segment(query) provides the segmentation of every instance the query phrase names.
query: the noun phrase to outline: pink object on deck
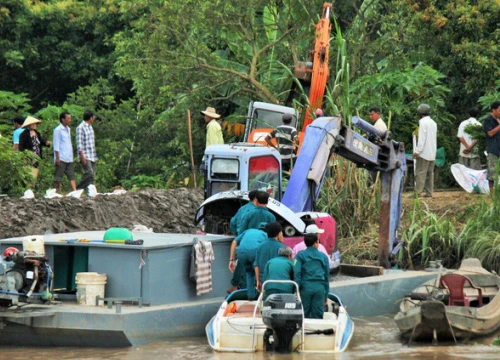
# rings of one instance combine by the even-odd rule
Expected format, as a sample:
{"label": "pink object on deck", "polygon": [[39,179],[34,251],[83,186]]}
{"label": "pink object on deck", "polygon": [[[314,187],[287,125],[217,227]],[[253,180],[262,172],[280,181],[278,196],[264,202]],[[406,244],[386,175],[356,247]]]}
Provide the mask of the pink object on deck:
{"label": "pink object on deck", "polygon": [[336,223],[333,217],[329,216],[324,217],[319,217],[314,219],[316,225],[320,228],[325,229],[325,233],[319,234],[320,243],[325,247],[327,253],[330,254],[333,252],[336,246],[336,229],[337,231]]}
{"label": "pink object on deck", "polygon": [[[306,249],[307,247],[304,241],[302,241],[294,247],[293,248],[293,258],[295,258],[298,252]],[[329,254],[327,252],[325,247],[321,244],[319,244],[318,249],[319,251],[323,253],[328,257],[330,258]]]}

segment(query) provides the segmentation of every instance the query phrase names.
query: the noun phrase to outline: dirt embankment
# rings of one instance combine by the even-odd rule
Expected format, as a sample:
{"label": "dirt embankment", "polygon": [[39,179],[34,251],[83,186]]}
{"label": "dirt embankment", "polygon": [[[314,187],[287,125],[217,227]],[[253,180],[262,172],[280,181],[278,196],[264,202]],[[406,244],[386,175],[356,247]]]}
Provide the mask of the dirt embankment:
{"label": "dirt embankment", "polygon": [[[181,188],[169,190],[149,190],[126,194],[109,196],[101,195],[94,198],[61,198],[51,199],[39,198],[26,200],[14,198],[0,198],[0,239],[4,238],[37,234],[43,234],[47,231],[58,233],[92,230],[104,230],[111,227],[125,227],[130,229],[137,224],[144,225],[156,232],[189,233],[196,231],[193,222],[196,210],[203,200],[202,190]],[[468,194],[463,191],[440,191],[434,193],[433,199],[421,198],[420,208],[428,206],[431,211],[439,216],[453,217],[458,223],[464,223],[473,211],[474,207],[487,197],[483,195]],[[403,207],[406,214],[413,212],[415,205],[410,193],[405,193],[403,197]],[[408,216],[403,214],[403,227],[407,222]],[[376,239],[375,227],[372,239]]]}
{"label": "dirt embankment", "polygon": [[152,228],[154,232],[191,233],[196,230],[193,224],[196,209],[203,201],[203,191],[182,188],[169,190],[150,190],[120,195],[100,195],[94,198],[60,198],[50,199],[40,198],[32,199],[0,198],[0,238],[4,238],[36,234],[43,234],[47,231],[54,233],[70,232],[92,230],[105,230],[111,227],[125,227],[131,229],[134,225],[139,224]]}

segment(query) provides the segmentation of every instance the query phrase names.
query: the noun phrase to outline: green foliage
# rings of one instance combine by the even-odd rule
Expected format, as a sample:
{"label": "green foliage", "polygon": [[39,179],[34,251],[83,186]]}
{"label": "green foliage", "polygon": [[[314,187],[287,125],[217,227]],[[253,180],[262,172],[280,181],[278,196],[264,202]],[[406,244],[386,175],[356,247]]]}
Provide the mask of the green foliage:
{"label": "green foliage", "polygon": [[484,95],[480,97],[478,101],[482,106],[483,110],[489,112],[491,104],[496,101],[499,101],[500,97],[500,79],[497,78],[493,87],[489,88]]}
{"label": "green foliage", "polygon": [[0,133],[5,135],[12,132],[12,120],[14,116],[18,115],[23,116],[27,116],[29,109],[30,111],[29,99],[27,98],[25,93],[19,94],[14,93],[9,91],[0,91]]}
{"label": "green foliage", "polygon": [[414,203],[413,211],[410,214],[409,225],[402,232],[401,240],[404,244],[404,249],[400,254],[399,260],[403,265],[407,264],[413,269],[415,265],[420,268],[425,267],[429,261],[438,259],[442,260],[445,267],[451,267],[456,265],[458,260],[455,241],[456,241],[455,225],[449,218],[446,213],[439,217],[425,205],[423,209],[420,202],[417,198]]}
{"label": "green foliage", "polygon": [[365,233],[374,224],[378,223],[380,200],[380,185],[378,181],[370,187],[368,181],[368,172],[363,169],[357,168],[354,164],[339,156],[334,156],[334,167],[330,169],[330,173],[323,186],[318,206],[319,210],[330,214],[336,219],[338,227],[338,237],[342,238],[349,237],[355,241],[360,235]]}
{"label": "green foliage", "polygon": [[466,113],[467,109],[476,105],[477,99],[490,89],[500,74],[500,68],[497,61],[500,51],[498,44],[499,30],[497,24],[500,6],[496,0],[464,1],[445,2],[440,0],[418,1],[394,0],[387,1],[377,0],[363,3],[358,16],[350,30],[349,34],[355,43],[354,54],[354,74],[361,76],[378,72],[381,65],[386,64],[391,68],[403,69],[412,64],[422,63],[447,76],[442,83],[451,90],[446,100],[447,109],[455,116]]}
{"label": "green foliage", "polygon": [[28,184],[32,183],[31,167],[25,164],[30,164],[34,157],[34,155],[30,152],[21,152],[12,150],[12,141],[5,137],[0,137],[0,175],[0,193],[5,193],[14,196],[20,196],[28,188]]}
{"label": "green foliage", "polygon": [[418,125],[418,117],[415,109],[423,102],[428,103],[433,110],[432,117],[437,121],[439,129],[451,126],[450,117],[444,110],[446,95],[449,91],[442,83],[443,75],[432,68],[422,64],[400,70],[390,66],[384,66],[376,74],[361,76],[354,81],[351,87],[352,96],[356,101],[355,106],[363,110],[366,115],[370,106],[377,105],[386,111],[390,111],[392,122],[392,131],[398,140],[407,142],[411,141],[411,135]]}
{"label": "green foliage", "polygon": [[[475,216],[470,218],[457,238],[457,251],[460,257],[475,257],[480,259],[484,267],[485,263],[489,269],[500,272],[500,186],[497,185],[493,195],[491,197],[491,202],[487,202],[483,201],[480,206],[475,212]],[[498,177],[500,168],[497,168],[496,176]]]}
{"label": "green foliage", "polygon": [[136,175],[128,179],[123,182],[123,186],[128,189],[132,189],[137,188],[141,189],[148,188],[160,189],[165,188],[165,180],[159,175],[154,176],[142,175]]}
{"label": "green foliage", "polygon": [[7,0],[2,2],[0,20],[0,83],[3,87],[15,92],[27,92],[36,106],[49,102],[61,104],[69,93],[101,76],[110,78],[119,83],[111,70],[115,57],[113,53],[114,47],[110,40],[114,33],[124,27],[117,12],[118,0],[101,0],[89,1],[67,0],[62,1],[54,0],[40,2]]}

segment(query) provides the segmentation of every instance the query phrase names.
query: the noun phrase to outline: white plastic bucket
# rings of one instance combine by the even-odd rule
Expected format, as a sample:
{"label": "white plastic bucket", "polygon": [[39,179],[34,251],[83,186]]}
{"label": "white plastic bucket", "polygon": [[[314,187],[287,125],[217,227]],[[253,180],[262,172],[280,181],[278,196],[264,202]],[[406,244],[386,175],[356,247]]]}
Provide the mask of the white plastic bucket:
{"label": "white plastic bucket", "polygon": [[41,256],[45,256],[44,244],[44,240],[43,236],[27,236],[23,238],[23,250],[25,253],[28,252],[33,252]]}
{"label": "white plastic bucket", "polygon": [[[95,272],[87,272],[85,273],[77,273],[75,278],[77,287],[77,303],[80,305],[85,305],[94,306],[98,305],[96,300],[96,297],[104,298],[105,292],[105,287],[107,280],[107,274],[99,274]],[[104,305],[103,302],[99,305]]]}

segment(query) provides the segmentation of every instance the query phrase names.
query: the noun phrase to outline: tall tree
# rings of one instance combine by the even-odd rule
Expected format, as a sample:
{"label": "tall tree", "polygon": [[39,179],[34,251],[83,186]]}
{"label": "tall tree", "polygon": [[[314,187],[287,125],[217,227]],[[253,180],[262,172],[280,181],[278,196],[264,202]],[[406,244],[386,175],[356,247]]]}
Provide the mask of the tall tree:
{"label": "tall tree", "polygon": [[59,1],[53,0],[43,1],[5,0],[0,5],[0,82],[2,89],[17,92],[27,92],[34,105],[44,104],[49,102],[63,104],[67,94],[101,77],[113,79],[118,86],[116,90],[119,95],[128,96],[129,94],[123,84],[112,72],[114,46],[110,40],[113,34],[124,26],[117,11],[118,0],[110,0],[82,1],[74,0]]}

